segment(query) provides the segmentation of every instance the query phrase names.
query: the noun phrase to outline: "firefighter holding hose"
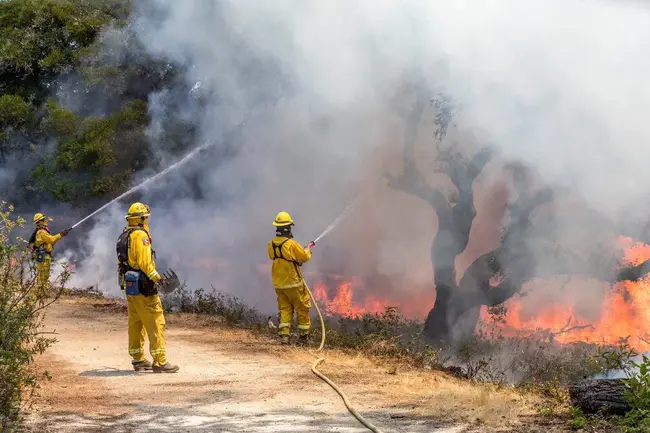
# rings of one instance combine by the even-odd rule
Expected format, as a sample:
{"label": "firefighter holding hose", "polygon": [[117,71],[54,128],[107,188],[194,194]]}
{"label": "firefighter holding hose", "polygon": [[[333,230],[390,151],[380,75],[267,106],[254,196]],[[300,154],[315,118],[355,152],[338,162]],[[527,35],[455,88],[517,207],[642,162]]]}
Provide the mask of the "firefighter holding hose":
{"label": "firefighter holding hose", "polygon": [[310,316],[311,301],[307,287],[301,271],[301,265],[310,260],[312,255],[311,250],[314,244],[313,242],[304,248],[293,239],[292,229],[294,222],[288,212],[279,212],[272,225],[276,227],[276,237],[268,243],[268,258],[273,261],[272,266],[272,280],[277,296],[278,307],[280,314],[279,334],[282,344],[289,344],[290,329],[295,311],[300,344],[307,344],[309,340],[310,329],[311,325]]}
{"label": "firefighter holding hose", "polygon": [[[164,332],[165,320],[162,304],[157,290],[165,283],[164,278],[157,272],[155,262],[155,253],[152,249],[152,242],[148,222],[150,214],[149,207],[141,203],[134,203],[130,207],[126,216],[127,226],[119,237],[116,248],[118,259],[118,271],[121,289],[126,291],[128,315],[128,329],[129,353],[132,358],[132,366],[137,371],[153,370],[154,373],[174,373],[178,371],[179,367],[168,362],[166,357]],[[153,359],[153,364],[145,358],[144,347],[144,335],[148,335],[150,353]]]}
{"label": "firefighter holding hose", "polygon": [[37,297],[44,295],[46,291],[51,271],[52,252],[55,245],[60,239],[69,233],[71,228],[54,235],[50,234],[47,217],[43,214],[39,212],[34,215],[33,220],[36,227],[29,240],[33,255],[37,268]]}

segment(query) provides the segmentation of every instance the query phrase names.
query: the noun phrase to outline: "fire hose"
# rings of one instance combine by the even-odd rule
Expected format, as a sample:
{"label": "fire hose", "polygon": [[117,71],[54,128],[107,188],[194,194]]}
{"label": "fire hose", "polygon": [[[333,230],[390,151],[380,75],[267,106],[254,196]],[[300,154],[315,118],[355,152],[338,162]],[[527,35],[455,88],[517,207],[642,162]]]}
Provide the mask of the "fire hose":
{"label": "fire hose", "polygon": [[[379,429],[363,417],[351,404],[346,394],[330,379],[318,370],[318,366],[325,361],[324,356],[320,356],[316,353],[322,351],[324,347],[326,338],[326,329],[323,317],[317,302],[307,284],[305,282],[305,286],[316,308],[321,324],[321,341],[318,349],[309,351],[316,359],[311,367],[312,373],[321,379],[337,392],[342,399],[348,411],[364,426],[369,430],[375,433],[382,433]],[[339,217],[320,235],[313,241],[309,243],[308,248],[312,247],[323,237],[338,225],[349,213],[356,204],[360,201],[361,197],[359,197],[351,204],[347,206]]]}
{"label": "fire hose", "polygon": [[311,371],[318,377],[326,383],[340,395],[348,411],[363,425],[369,430],[375,433],[382,433],[379,429],[363,417],[351,404],[346,394],[330,379],[318,370],[317,367],[325,360],[324,356],[320,356],[316,353],[322,351],[325,343],[326,335],[326,329],[324,320],[319,307],[307,284],[304,284],[310,296],[313,301],[319,316],[321,327],[321,340],[319,348],[314,351],[310,350],[310,353],[317,358],[311,366]]}

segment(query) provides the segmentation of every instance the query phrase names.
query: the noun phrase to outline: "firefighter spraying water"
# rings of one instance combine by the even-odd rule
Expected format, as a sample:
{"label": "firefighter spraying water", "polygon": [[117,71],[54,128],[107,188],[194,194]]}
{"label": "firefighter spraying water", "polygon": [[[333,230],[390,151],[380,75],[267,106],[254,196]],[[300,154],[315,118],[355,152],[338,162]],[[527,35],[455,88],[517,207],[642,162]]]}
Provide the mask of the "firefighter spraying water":
{"label": "firefighter spraying water", "polygon": [[35,229],[29,240],[29,244],[32,250],[33,258],[37,265],[37,293],[43,295],[47,290],[51,268],[53,249],[57,242],[68,234],[71,229],[67,229],[57,234],[52,235],[49,230],[47,216],[39,212],[35,214],[33,218]]}
{"label": "firefighter spraying water", "polygon": [[324,362],[325,358],[316,354],[324,349],[326,334],[325,325],[322,314],[312,293],[304,279],[301,269],[302,265],[310,260],[312,256],[311,249],[325,236],[344,220],[361,200],[361,195],[352,203],[313,241],[304,247],[294,240],[291,229],[294,225],[294,221],[289,213],[283,211],[277,214],[273,224],[276,229],[276,237],[268,243],[268,257],[273,261],[272,270],[272,280],[277,296],[278,307],[280,311],[280,323],[278,327],[278,333],[282,344],[289,344],[290,328],[295,311],[299,336],[298,343],[304,345],[308,344],[311,324],[309,313],[312,300],[319,316],[321,327],[321,339],[319,347],[314,351],[310,351],[316,358],[311,367],[311,371],[335,390],[341,397],[348,411],[363,425],[369,430],[376,433],[380,433],[379,429],[367,420],[353,408],[346,394],[333,382],[318,370],[319,363]]}

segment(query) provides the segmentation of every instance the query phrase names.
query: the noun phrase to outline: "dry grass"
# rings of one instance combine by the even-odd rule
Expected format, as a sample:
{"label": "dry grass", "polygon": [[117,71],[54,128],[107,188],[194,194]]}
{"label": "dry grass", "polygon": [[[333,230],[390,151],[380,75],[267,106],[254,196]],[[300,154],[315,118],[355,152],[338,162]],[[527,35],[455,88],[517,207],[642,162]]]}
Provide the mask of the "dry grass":
{"label": "dry grass", "polygon": [[[565,413],[568,409],[559,403],[530,392],[523,392],[510,387],[504,387],[458,379],[442,372],[415,368],[405,362],[397,362],[384,358],[375,358],[338,350],[324,350],[326,360],[319,369],[344,389],[353,400],[368,405],[384,405],[388,403],[401,413],[408,415],[431,416],[441,420],[472,423],[492,431],[502,430],[507,431],[533,429],[531,424],[539,421],[536,416],[540,408],[553,406],[556,413]],[[271,355],[280,362],[310,365],[316,358],[307,350],[295,347],[286,348],[277,344],[274,339],[260,334],[227,327],[219,318],[199,314],[179,313],[167,313],[166,318],[169,328],[188,330],[183,339],[208,346],[219,345],[220,349],[237,356],[249,357],[258,354]],[[88,306],[87,313],[92,315],[99,310],[102,314],[115,315],[125,314],[122,300],[114,300],[87,298],[66,298],[62,302]],[[291,380],[294,385],[301,386],[307,380],[316,380],[306,367]]]}
{"label": "dry grass", "polygon": [[93,413],[105,416],[119,415],[129,408],[122,399],[111,399],[111,404],[107,405],[106,401],[110,391],[99,382],[89,377],[81,376],[66,366],[65,362],[51,354],[47,353],[36,358],[36,365],[38,369],[45,370],[52,376],[51,380],[44,384],[39,393],[36,407],[41,411],[52,412],[80,411],[92,408]]}
{"label": "dry grass", "polygon": [[[376,399],[382,401],[390,401],[394,406],[414,415],[427,416],[434,414],[436,418],[460,422],[478,422],[492,428],[514,427],[520,424],[520,417],[529,417],[536,414],[539,407],[548,404],[543,397],[530,393],[523,393],[513,388],[504,388],[489,384],[475,383],[454,378],[442,372],[414,368],[406,364],[387,363],[385,359],[373,359],[363,356],[354,356],[335,350],[329,350],[324,353],[326,360],[319,369],[342,387],[355,391],[349,391],[351,396]],[[284,351],[284,359],[306,364],[311,363],[315,358],[305,351],[297,348]]]}

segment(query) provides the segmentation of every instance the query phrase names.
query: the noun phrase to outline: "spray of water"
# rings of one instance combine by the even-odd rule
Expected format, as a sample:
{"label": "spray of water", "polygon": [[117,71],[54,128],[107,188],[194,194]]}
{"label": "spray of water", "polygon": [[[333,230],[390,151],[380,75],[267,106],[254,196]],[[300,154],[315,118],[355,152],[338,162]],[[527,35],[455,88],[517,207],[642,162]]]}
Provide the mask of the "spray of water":
{"label": "spray of water", "polygon": [[361,195],[355,199],[355,201],[348,205],[339,216],[335,219],[333,223],[328,226],[313,242],[316,243],[331,231],[347,217],[353,209],[357,206],[361,199]]}
{"label": "spray of water", "polygon": [[213,143],[211,141],[196,148],[180,160],[166,168],[166,169],[148,178],[144,181],[125,192],[104,205],[73,225],[71,229],[75,228],[111,205],[138,190],[139,190],[156,179],[177,168],[186,162],[199,152],[205,149]]}

